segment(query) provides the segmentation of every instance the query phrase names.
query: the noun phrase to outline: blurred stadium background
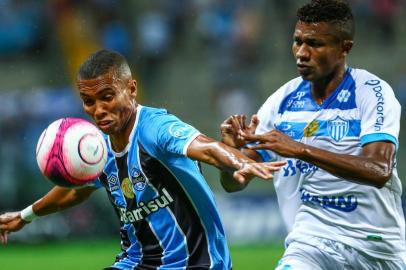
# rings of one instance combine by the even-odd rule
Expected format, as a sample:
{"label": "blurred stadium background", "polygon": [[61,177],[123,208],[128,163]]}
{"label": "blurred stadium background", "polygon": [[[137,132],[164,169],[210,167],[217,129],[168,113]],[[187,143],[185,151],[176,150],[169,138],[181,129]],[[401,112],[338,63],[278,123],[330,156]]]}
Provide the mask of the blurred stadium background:
{"label": "blurred stadium background", "polygon": [[[79,64],[93,51],[100,48],[109,48],[120,52],[128,58],[139,85],[139,100],[141,104],[166,108],[211,137],[218,138],[219,124],[229,115],[239,113],[250,115],[255,112],[268,96],[282,84],[297,75],[291,51],[291,37],[295,21],[295,9],[306,1],[280,0],[182,0],[176,1],[154,0],[121,1],[115,0],[50,0],[46,1],[26,0],[0,0],[0,212],[21,209],[40,197],[53,186],[40,176],[35,157],[36,142],[43,129],[51,122],[58,118],[70,116],[84,117],[79,99],[74,89],[74,77]],[[80,254],[86,253],[89,246],[99,246],[101,256],[78,257],[84,267],[59,265],[59,269],[98,269],[110,263],[118,249],[118,224],[104,191],[99,191],[89,202],[60,214],[56,214],[34,222],[24,230],[11,236],[9,248],[0,247],[0,269],[25,269],[24,262],[28,263],[31,269],[56,269],[58,264],[53,267],[36,266],[32,259],[40,254],[58,259],[56,250],[67,254],[63,261],[74,260]],[[215,193],[232,249],[235,269],[271,269],[282,250],[285,232],[278,210],[272,183],[255,181],[245,191],[235,194],[226,194],[220,189],[217,170],[204,165],[204,173]],[[404,10],[405,3],[401,0],[351,0],[356,18],[357,33],[354,48],[349,58],[349,64],[354,67],[365,68],[383,78],[391,84],[400,102],[406,107],[406,21]],[[406,179],[406,152],[403,148],[405,116],[403,112],[398,161],[401,178]],[[68,239],[75,242],[63,245],[57,243]],[[18,265],[6,266],[12,261],[19,261]]]}

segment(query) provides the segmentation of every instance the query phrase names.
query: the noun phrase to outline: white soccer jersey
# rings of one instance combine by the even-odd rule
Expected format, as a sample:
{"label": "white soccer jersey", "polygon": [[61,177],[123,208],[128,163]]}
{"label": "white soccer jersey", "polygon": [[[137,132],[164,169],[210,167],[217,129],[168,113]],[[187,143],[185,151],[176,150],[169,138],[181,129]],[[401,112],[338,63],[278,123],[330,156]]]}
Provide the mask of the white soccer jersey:
{"label": "white soccer jersey", "polygon": [[[391,178],[381,190],[371,186],[358,184],[335,176],[322,169],[301,160],[275,156],[279,160],[286,160],[287,164],[275,176],[274,183],[282,215],[290,232],[285,242],[298,241],[306,235],[321,237],[345,243],[372,256],[384,259],[391,259],[405,253],[405,224],[401,201],[402,186],[395,167]],[[268,99],[259,110],[258,115],[260,123],[255,133],[261,134],[276,128],[298,141],[339,154],[360,155],[363,145],[376,141],[389,141],[398,146],[398,136],[400,125],[400,106],[390,86],[378,77],[364,70],[348,68],[343,81],[331,95],[320,105],[315,102],[311,93],[311,83],[299,77],[285,84]],[[269,151],[259,150],[264,160],[269,160],[273,154]]]}

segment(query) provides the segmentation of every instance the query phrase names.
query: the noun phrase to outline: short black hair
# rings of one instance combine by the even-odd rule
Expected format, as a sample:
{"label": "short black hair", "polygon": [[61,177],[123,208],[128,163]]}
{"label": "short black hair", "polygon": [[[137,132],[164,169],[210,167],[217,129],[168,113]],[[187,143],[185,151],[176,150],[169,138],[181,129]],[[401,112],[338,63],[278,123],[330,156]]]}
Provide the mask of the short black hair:
{"label": "short black hair", "polygon": [[80,66],[78,74],[78,78],[82,80],[87,80],[96,78],[112,70],[114,70],[119,76],[125,75],[129,75],[131,78],[131,71],[127,61],[124,56],[117,52],[103,49],[96,52],[89,56],[87,60]]}
{"label": "short black hair", "polygon": [[313,23],[324,22],[331,23],[337,26],[340,32],[340,39],[353,39],[355,30],[354,24],[354,20],[351,8],[347,2],[343,0],[312,0],[311,2],[305,5],[298,9],[297,13],[297,17],[299,21],[306,23]]}

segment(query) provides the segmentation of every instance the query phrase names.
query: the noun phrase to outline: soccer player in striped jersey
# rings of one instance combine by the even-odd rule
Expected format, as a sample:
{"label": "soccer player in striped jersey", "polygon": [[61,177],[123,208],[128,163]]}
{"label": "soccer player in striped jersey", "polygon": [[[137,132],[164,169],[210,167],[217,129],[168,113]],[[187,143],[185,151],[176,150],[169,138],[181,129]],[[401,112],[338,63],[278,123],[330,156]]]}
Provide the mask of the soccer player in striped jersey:
{"label": "soccer player in striped jersey", "polygon": [[337,0],[315,0],[298,9],[298,18],[293,37],[293,52],[300,76],[288,82],[269,97],[247,127],[243,116],[232,116],[222,124],[222,140],[231,146],[240,147],[250,142],[243,152],[257,161],[284,160],[288,163],[275,176],[274,183],[281,211],[289,231],[286,241],[287,248],[277,269],[303,270],[340,269],[405,269],[405,224],[401,201],[402,186],[397,173],[395,156],[398,148],[398,135],[400,127],[400,105],[387,82],[365,70],[347,67],[346,58],[353,45],[354,26],[351,9],[346,2]]}
{"label": "soccer player in striped jersey", "polygon": [[108,147],[108,159],[102,175],[89,186],[80,189],[54,188],[41,199],[20,212],[6,213],[0,216],[0,238],[4,244],[7,240],[7,233],[18,230],[38,216],[42,216],[62,210],[84,201],[99,187],[104,187],[120,221],[121,229],[120,233],[122,251],[110,269],[231,269],[232,265],[224,231],[214,199],[213,195],[200,171],[198,162],[204,162],[225,170],[231,171],[234,177],[229,181],[225,180],[222,184],[228,189],[243,188],[254,175],[266,179],[271,179],[273,172],[278,170],[285,162],[257,163],[243,155],[238,151],[204,135],[165,110],[143,106],[136,103],[137,87],[126,60],[120,54],[102,49],[89,57],[81,66],[78,74],[77,83],[85,112],[91,116],[97,125],[105,134]]}

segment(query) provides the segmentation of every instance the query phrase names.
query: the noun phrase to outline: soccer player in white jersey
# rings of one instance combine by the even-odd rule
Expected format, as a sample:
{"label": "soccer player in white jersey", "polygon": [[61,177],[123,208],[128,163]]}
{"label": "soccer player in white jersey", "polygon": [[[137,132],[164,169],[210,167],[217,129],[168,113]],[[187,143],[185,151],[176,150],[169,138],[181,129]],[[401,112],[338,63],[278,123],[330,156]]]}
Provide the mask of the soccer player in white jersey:
{"label": "soccer player in white jersey", "polygon": [[[289,231],[286,241],[286,250],[277,269],[323,270],[346,269],[405,269],[405,224],[401,201],[402,186],[397,174],[395,154],[398,148],[398,135],[400,127],[400,105],[388,83],[365,70],[347,67],[346,58],[353,45],[354,28],[352,12],[347,3],[339,0],[314,0],[297,11],[298,20],[294,31],[292,48],[300,76],[286,83],[267,99],[249,125],[245,126],[245,116],[233,115],[222,124],[222,140],[232,146],[239,148],[251,141],[242,151],[247,155],[257,160],[283,159],[288,162],[275,176],[274,182],[281,211]],[[227,179],[227,174],[223,173],[222,177]]]}
{"label": "soccer player in white jersey", "polygon": [[84,110],[104,133],[108,146],[108,160],[101,176],[88,186],[75,189],[56,187],[32,205],[21,211],[0,214],[0,242],[6,243],[8,233],[20,230],[36,218],[69,208],[86,200],[99,188],[104,188],[116,212],[120,222],[121,251],[112,266],[106,269],[116,270],[139,269],[205,269],[228,270],[232,267],[226,240],[213,195],[200,170],[197,162],[203,162],[231,172],[234,177],[222,183],[230,188],[246,186],[254,175],[270,180],[273,172],[279,169],[285,162],[257,163],[245,156],[235,149],[209,138],[165,110],[143,106],[136,103],[137,87],[126,59],[118,53],[106,50],[101,50],[91,55],[81,66],[77,78],[77,84]]}

